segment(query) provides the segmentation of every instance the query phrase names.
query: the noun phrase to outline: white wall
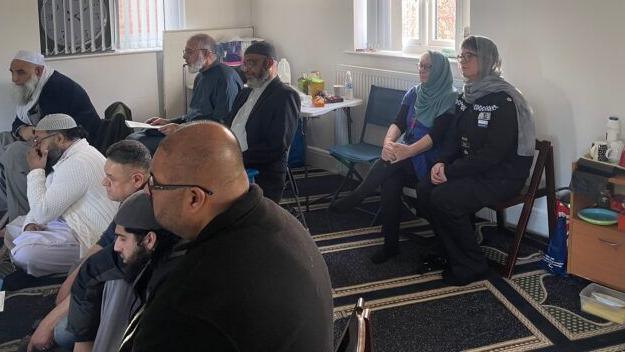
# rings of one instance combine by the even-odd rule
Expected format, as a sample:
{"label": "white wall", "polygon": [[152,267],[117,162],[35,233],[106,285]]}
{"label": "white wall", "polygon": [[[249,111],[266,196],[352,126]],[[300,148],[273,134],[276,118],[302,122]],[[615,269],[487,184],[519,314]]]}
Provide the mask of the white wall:
{"label": "white wall", "polygon": [[227,27],[234,27],[247,26],[251,25],[251,0],[185,0],[185,24],[186,29],[220,28]]}
{"label": "white wall", "polygon": [[[608,115],[615,115],[625,119],[625,90],[620,87],[625,81],[623,36],[625,32],[625,22],[621,19],[625,10],[625,0],[603,0],[599,2],[584,0],[496,0],[471,0],[471,33],[490,36],[497,43],[503,58],[505,77],[523,91],[536,111],[536,125],[539,138],[549,138],[555,144],[556,186],[568,185],[571,173],[571,163],[596,139],[603,134]],[[416,72],[415,61],[403,59],[373,58],[343,53],[353,48],[353,0],[320,0],[313,2],[301,0],[252,0],[253,24],[258,35],[275,43],[279,56],[284,56],[290,61],[294,78],[304,71],[317,68],[332,85],[335,64],[344,63],[401,71]],[[332,120],[314,121],[307,137],[311,145],[325,147],[332,143]],[[529,228],[540,233],[546,233],[545,202],[538,202]],[[355,124],[354,130],[358,132],[360,124]]]}
{"label": "white wall", "polygon": [[126,103],[131,109],[134,120],[143,120],[159,114],[159,98],[157,72],[157,56],[155,52],[149,52],[124,55],[96,56],[68,59],[54,60],[48,60],[48,65],[78,82],[88,93],[96,109],[103,119],[104,111],[109,104],[118,101]]}

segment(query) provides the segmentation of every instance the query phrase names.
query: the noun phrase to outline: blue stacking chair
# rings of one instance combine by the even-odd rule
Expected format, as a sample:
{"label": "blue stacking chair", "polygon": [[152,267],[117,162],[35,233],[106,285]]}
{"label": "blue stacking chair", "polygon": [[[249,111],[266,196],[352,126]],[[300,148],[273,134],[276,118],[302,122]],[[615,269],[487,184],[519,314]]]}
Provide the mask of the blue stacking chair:
{"label": "blue stacking chair", "polygon": [[361,133],[359,142],[354,144],[338,145],[333,146],[330,150],[331,155],[348,168],[348,171],[339,187],[332,196],[331,206],[345,186],[348,180],[354,176],[360,181],[364,180],[355,168],[356,165],[362,163],[373,164],[381,155],[382,147],[365,142],[366,132],[368,125],[374,125],[386,128],[394,121],[400,109],[401,103],[406,91],[376,86],[372,84],[369,96],[366,110],[364,124]]}

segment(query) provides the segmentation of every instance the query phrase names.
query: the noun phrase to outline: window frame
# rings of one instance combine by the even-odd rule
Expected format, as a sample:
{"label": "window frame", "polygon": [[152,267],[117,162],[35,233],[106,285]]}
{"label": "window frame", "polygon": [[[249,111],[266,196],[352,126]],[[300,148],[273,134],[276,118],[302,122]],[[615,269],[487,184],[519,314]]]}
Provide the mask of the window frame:
{"label": "window frame", "polygon": [[[434,22],[436,9],[435,4],[436,0],[418,0],[418,12],[419,38],[412,38],[404,39],[403,34],[400,34],[401,50],[389,48],[380,50],[374,50],[367,44],[367,32],[369,29],[367,25],[367,17],[366,8],[369,0],[354,0],[354,45],[355,51],[374,51],[393,52],[405,54],[419,54],[429,50],[437,50],[450,49],[458,53],[462,40],[469,31],[469,18],[470,0],[456,0],[456,14],[455,39],[453,44],[443,40],[434,39],[436,22]],[[393,18],[390,19],[391,23],[391,32],[403,27],[402,10],[398,11],[391,11]],[[390,0],[393,7],[401,6],[401,0]]]}

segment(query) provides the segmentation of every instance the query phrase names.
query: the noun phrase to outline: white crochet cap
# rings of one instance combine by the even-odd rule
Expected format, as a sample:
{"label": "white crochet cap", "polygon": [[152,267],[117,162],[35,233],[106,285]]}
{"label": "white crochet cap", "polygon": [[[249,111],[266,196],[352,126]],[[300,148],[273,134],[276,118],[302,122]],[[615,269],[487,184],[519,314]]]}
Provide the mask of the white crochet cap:
{"label": "white crochet cap", "polygon": [[14,58],[15,60],[19,60],[31,63],[37,65],[41,65],[41,66],[45,65],[44,58],[44,56],[40,53],[33,52],[24,50],[19,50],[21,51],[18,51]]}
{"label": "white crochet cap", "polygon": [[44,131],[66,130],[78,127],[75,121],[71,116],[66,114],[59,113],[55,114],[51,114],[47,115],[37,123],[35,130]]}

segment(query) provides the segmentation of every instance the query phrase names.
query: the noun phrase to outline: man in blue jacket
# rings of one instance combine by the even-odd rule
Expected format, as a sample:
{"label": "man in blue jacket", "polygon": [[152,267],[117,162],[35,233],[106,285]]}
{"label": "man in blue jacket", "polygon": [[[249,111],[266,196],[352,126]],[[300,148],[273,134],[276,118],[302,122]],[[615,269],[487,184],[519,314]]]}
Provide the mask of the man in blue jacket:
{"label": "man in blue jacket", "polygon": [[161,140],[167,135],[178,129],[180,124],[199,120],[207,120],[222,122],[226,119],[235,99],[243,84],[237,72],[232,68],[219,62],[217,54],[217,44],[213,38],[205,34],[196,34],[187,40],[183,55],[189,73],[197,73],[193,87],[193,92],[189,106],[189,110],[187,114],[171,119],[156,117],[150,118],[146,122],[155,126],[160,126],[158,130],[148,130],[131,134],[128,138],[140,141],[154,154]]}

